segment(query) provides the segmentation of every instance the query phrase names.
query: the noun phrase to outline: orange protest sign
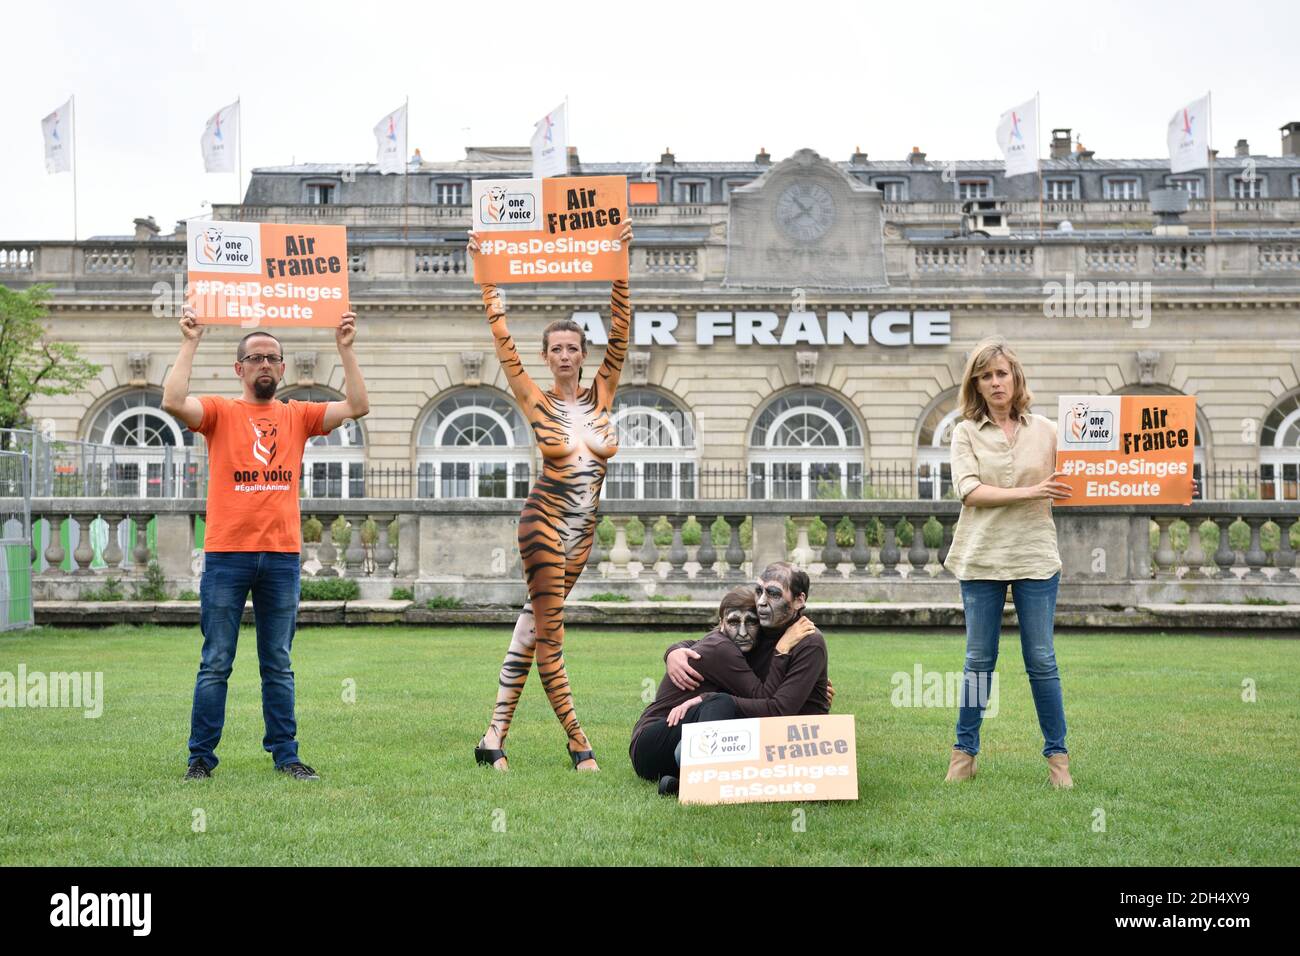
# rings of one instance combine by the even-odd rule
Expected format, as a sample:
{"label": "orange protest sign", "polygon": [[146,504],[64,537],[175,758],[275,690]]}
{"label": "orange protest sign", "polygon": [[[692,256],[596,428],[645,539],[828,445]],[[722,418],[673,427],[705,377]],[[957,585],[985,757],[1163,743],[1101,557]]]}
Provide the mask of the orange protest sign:
{"label": "orange protest sign", "polygon": [[[627,184],[625,176],[564,177],[535,180],[477,180],[472,187],[473,230],[482,234],[479,253],[473,258],[475,283],[565,282],[628,279],[628,249],[618,238],[627,220]],[[532,228],[520,229],[515,226],[527,224]]]}
{"label": "orange protest sign", "polygon": [[191,220],[187,225],[188,286],[186,303],[195,310],[199,324],[236,325],[245,328],[264,326],[336,327],[349,308],[346,228],[341,226],[295,225]]}
{"label": "orange protest sign", "polygon": [[1195,437],[1195,398],[1191,396],[1136,395],[1132,396],[1061,396],[1058,423],[1057,470],[1074,491],[1070,498],[1052,502],[1058,507],[1116,504],[1187,504],[1191,502]]}
{"label": "orange protest sign", "polygon": [[806,716],[756,718],[684,724],[681,745],[681,774],[679,780],[680,803],[728,803],[858,799],[854,715],[810,715]]}

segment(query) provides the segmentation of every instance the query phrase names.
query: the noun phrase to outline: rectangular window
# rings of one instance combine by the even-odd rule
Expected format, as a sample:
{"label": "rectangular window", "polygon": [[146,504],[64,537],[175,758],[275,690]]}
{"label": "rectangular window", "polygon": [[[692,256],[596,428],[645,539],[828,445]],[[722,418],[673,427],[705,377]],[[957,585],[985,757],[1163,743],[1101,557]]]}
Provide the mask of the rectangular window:
{"label": "rectangular window", "polygon": [[990,194],[990,183],[986,180],[961,180],[958,184],[958,199],[965,200],[988,198]]}
{"label": "rectangular window", "polygon": [[440,469],[441,474],[440,497],[447,498],[461,498],[470,496],[470,464],[466,462],[442,462]]}
{"label": "rectangular window", "polygon": [[666,462],[646,462],[644,466],[644,499],[661,499],[670,500],[674,498],[673,487],[673,464]]}
{"label": "rectangular window", "polygon": [[1198,177],[1183,177],[1181,178],[1173,178],[1169,180],[1168,184],[1170,188],[1182,189],[1190,194],[1191,198],[1196,198],[1198,199],[1202,197],[1202,180]]}
{"label": "rectangular window", "polygon": [[308,200],[308,204],[316,204],[321,205],[334,203],[334,186],[331,184],[309,184],[307,188]]}
{"label": "rectangular window", "polygon": [[420,462],[417,469],[417,496],[421,498],[435,498],[437,485],[436,466],[431,462]]}
{"label": "rectangular window", "polygon": [[680,202],[687,203],[702,203],[707,201],[707,183],[697,182],[679,183],[680,197]]}
{"label": "rectangular window", "polygon": [[809,466],[809,480],[810,496],[814,499],[835,499],[842,498],[844,494],[844,488],[841,479],[842,473],[840,463],[814,463]]}
{"label": "rectangular window", "polygon": [[1138,198],[1138,181],[1134,179],[1112,179],[1106,181],[1105,187],[1106,193],[1105,198],[1111,200],[1134,200]]}
{"label": "rectangular window", "polygon": [[529,467],[527,463],[515,463],[514,470],[514,480],[513,497],[518,498],[526,498],[529,493]]}
{"label": "rectangular window", "polygon": [[364,462],[348,462],[348,497],[355,499],[365,497],[365,479]]}
{"label": "rectangular window", "polygon": [[749,498],[756,500],[762,500],[767,498],[766,490],[765,469],[765,465],[761,463],[752,463],[750,467],[750,489]]}
{"label": "rectangular window", "polygon": [[635,462],[611,462],[608,468],[604,489],[605,496],[611,499],[624,500],[636,499],[636,483]]}
{"label": "rectangular window", "polygon": [[442,205],[463,205],[462,197],[463,193],[463,185],[460,183],[437,183],[437,204]]}
{"label": "rectangular window", "polygon": [[1262,177],[1249,178],[1244,177],[1233,177],[1230,182],[1231,190],[1232,199],[1255,199],[1262,198]]}
{"label": "rectangular window", "polygon": [[889,202],[897,202],[906,201],[907,197],[907,183],[900,181],[887,181],[876,183],[877,188],[882,192],[884,201]]}
{"label": "rectangular window", "polygon": [[684,500],[695,500],[695,463],[681,463],[679,473],[679,497]]}
{"label": "rectangular window", "polygon": [[1046,198],[1050,201],[1072,201],[1077,199],[1077,181],[1070,179],[1066,180],[1048,180],[1046,184]]}
{"label": "rectangular window", "polygon": [[771,498],[776,499],[802,499],[803,495],[802,480],[802,464],[797,462],[772,463]]}
{"label": "rectangular window", "polygon": [[507,472],[505,463],[496,463],[480,462],[477,466],[477,475],[478,479],[477,496],[481,498],[505,498],[507,490]]}

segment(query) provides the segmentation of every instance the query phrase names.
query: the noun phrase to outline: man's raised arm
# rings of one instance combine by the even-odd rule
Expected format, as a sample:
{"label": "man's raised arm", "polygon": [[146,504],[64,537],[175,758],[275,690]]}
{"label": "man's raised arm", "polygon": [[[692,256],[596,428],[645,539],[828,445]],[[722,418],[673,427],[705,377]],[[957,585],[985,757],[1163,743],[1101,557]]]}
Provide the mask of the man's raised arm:
{"label": "man's raised arm", "polygon": [[203,407],[200,401],[189,394],[189,386],[194,356],[203,333],[203,328],[196,320],[194,310],[186,307],[178,324],[184,337],[177,357],[164,379],[163,388],[162,409],[179,420],[193,431],[200,426],[203,416]]}
{"label": "man's raised arm", "polygon": [[322,427],[325,432],[331,431],[348,419],[358,419],[368,414],[369,408],[366,386],[353,349],[356,331],[356,312],[349,311],[343,314],[340,325],[336,330],[336,342],[345,377],[345,400],[328,402]]}

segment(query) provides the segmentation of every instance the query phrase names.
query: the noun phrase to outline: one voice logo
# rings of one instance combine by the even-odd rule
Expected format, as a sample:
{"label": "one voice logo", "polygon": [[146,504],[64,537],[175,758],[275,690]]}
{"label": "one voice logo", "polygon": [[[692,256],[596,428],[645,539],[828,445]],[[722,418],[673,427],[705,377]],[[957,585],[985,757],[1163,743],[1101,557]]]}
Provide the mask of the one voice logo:
{"label": "one voice logo", "polygon": [[201,230],[195,238],[195,257],[198,263],[206,265],[238,266],[251,267],[256,260],[256,250],[251,238],[247,236],[230,234],[220,227],[210,226]]}
{"label": "one voice logo", "polygon": [[534,194],[527,192],[512,192],[501,186],[491,186],[480,198],[480,216],[485,223],[494,224],[510,224],[520,226],[534,226],[537,222],[536,208]]}
{"label": "one voice logo", "polygon": [[151,931],[151,893],[81,893],[78,886],[73,885],[69,893],[57,893],[51,897],[50,925],[56,927],[131,927],[134,936],[148,936]]}

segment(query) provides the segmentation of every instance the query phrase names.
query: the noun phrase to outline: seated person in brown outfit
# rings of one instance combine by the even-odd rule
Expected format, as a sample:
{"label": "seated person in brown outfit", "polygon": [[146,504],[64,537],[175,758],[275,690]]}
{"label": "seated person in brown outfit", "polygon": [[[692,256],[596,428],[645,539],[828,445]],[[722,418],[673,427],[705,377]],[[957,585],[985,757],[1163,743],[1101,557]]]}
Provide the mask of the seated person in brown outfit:
{"label": "seated person in brown outfit", "polygon": [[702,640],[681,642],[667,652],[668,672],[653,703],[644,712],[633,731],[630,753],[637,773],[644,778],[660,780],[660,793],[676,792],[681,723],[754,717],[828,713],[832,691],[828,682],[825,638],[802,616],[808,589],[807,574],[783,562],[769,567],[751,588],[735,589],[721,603],[719,628]]}

